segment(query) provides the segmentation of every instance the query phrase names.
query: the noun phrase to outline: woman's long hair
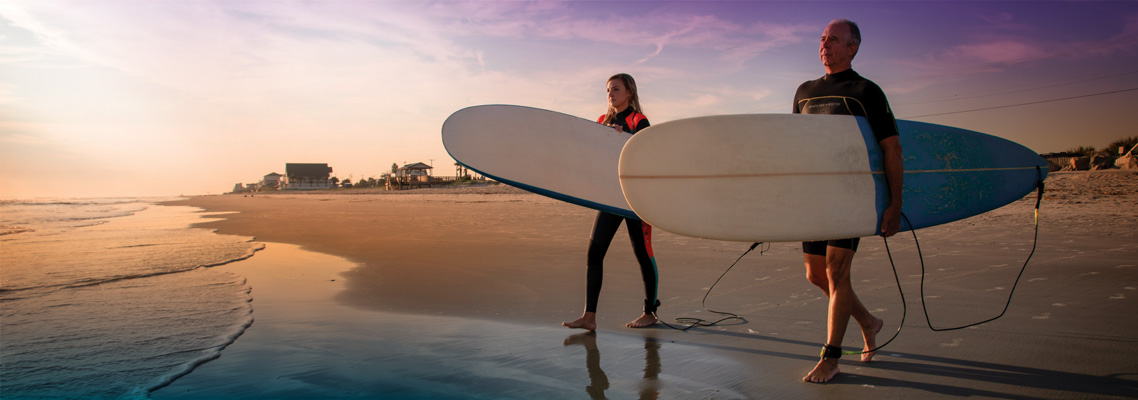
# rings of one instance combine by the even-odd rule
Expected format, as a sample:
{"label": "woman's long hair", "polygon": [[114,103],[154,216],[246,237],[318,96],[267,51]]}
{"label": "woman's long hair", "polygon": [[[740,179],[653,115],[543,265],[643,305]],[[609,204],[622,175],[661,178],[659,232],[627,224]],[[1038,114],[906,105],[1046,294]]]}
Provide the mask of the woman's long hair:
{"label": "woman's long hair", "polygon": [[[631,75],[624,73],[619,73],[606,80],[606,84],[614,80],[620,80],[624,85],[629,94],[629,106],[636,112],[643,114],[639,99],[637,87],[634,79]],[[625,110],[617,110],[610,106],[609,106],[603,122],[605,124],[610,124],[615,116]],[[631,127],[630,128],[635,129],[635,127]]]}

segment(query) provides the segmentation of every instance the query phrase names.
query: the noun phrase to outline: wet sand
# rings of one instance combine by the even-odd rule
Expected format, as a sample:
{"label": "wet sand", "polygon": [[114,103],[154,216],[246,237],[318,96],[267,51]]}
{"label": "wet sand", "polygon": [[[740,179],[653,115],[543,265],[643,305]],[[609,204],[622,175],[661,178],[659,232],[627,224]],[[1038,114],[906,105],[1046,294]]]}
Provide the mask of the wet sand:
{"label": "wet sand", "polygon": [[[886,321],[878,342],[889,340],[904,316],[904,330],[869,364],[847,355],[837,380],[823,385],[800,382],[813,366],[825,335],[826,298],[804,279],[799,244],[777,242],[745,256],[706,299],[708,308],[740,314],[746,319],[682,332],[663,327],[630,330],[623,325],[639,315],[643,296],[638,269],[622,228],[608,254],[596,336],[582,336],[558,324],[579,317],[584,301],[584,253],[595,212],[503,186],[389,192],[359,191],[288,193],[196,197],[173,204],[198,206],[211,212],[238,211],[203,225],[225,234],[249,235],[270,244],[254,258],[223,267],[247,277],[254,295],[254,325],[218,358],[152,395],[156,398],[192,397],[218,385],[247,385],[236,394],[284,390],[279,376],[309,376],[310,388],[343,388],[335,397],[413,396],[445,388],[477,387],[485,378],[508,390],[496,392],[461,391],[457,397],[564,398],[635,397],[658,391],[661,398],[958,398],[1138,398],[1138,260],[1138,176],[1131,172],[1053,173],[1041,212],[1039,244],[1004,317],[981,326],[946,332],[931,332],[921,306],[921,267],[913,237],[904,233],[888,241],[906,302],[902,302],[882,238],[863,239],[853,270],[854,287],[868,308]],[[925,263],[924,293],[933,327],[944,328],[983,320],[999,315],[1032,244],[1034,196],[975,218],[916,232]],[[706,290],[750,244],[690,239],[657,230],[653,240],[660,276],[661,318],[713,317],[700,306]],[[302,300],[304,312],[273,311],[270,304],[300,293],[318,297]],[[313,254],[347,262],[330,272],[318,272],[325,261],[302,261]],[[846,351],[861,348],[860,332],[851,325],[844,342]],[[273,349],[280,340],[257,331],[275,329],[295,344]],[[383,353],[392,341],[412,350],[394,355]],[[285,273],[272,267],[290,263],[295,278],[282,283]],[[335,345],[321,346],[327,332],[338,333]],[[281,367],[281,374],[265,373],[266,365]]]}

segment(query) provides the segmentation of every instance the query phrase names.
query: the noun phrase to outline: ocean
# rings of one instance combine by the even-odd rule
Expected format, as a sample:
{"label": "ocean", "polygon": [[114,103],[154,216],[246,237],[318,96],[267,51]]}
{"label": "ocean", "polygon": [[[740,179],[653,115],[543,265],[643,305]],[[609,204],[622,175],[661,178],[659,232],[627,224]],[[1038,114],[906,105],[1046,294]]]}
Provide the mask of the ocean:
{"label": "ocean", "polygon": [[304,251],[298,245],[254,242],[252,237],[225,235],[190,225],[223,217],[224,213],[203,214],[198,208],[162,205],[163,199],[92,199],[0,202],[0,399],[297,399],[320,398],[476,399],[675,398],[744,398],[734,389],[750,379],[745,367],[695,346],[624,333],[586,334],[556,326],[529,326],[433,315],[405,315],[356,308],[333,301],[344,285],[340,275],[356,264],[334,256]]}
{"label": "ocean", "polygon": [[147,398],[149,393],[192,371],[196,366],[215,358],[253,323],[250,289],[242,276],[209,268],[252,256],[262,246],[248,237],[216,234],[210,230],[189,227],[193,223],[207,221],[197,208],[159,205],[163,199],[111,199],[0,201],[0,399],[120,399]]}

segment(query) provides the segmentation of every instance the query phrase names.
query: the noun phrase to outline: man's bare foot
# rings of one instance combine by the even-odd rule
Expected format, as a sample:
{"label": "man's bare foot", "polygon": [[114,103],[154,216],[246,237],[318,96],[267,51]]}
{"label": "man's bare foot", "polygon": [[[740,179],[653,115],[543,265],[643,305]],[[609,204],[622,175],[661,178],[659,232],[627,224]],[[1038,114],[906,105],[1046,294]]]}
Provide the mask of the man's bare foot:
{"label": "man's bare foot", "polygon": [[648,313],[644,313],[637,319],[633,321],[626,324],[627,327],[632,328],[642,328],[651,326],[656,324],[659,320],[652,314]]}
{"label": "man's bare foot", "polygon": [[[876,335],[879,333],[883,326],[883,320],[878,318],[874,318],[875,322],[876,322],[870,332],[863,330],[863,339],[865,342],[865,347],[863,351],[868,351],[876,348]],[[861,362],[866,363],[871,362],[876,353],[875,351],[873,352],[866,352],[861,355]]]}
{"label": "man's bare foot", "polygon": [[808,375],[803,378],[803,382],[818,383],[823,383],[832,380],[840,371],[838,364],[838,359],[822,359]]}
{"label": "man's bare foot", "polygon": [[594,312],[585,312],[581,317],[576,320],[569,322],[563,322],[562,326],[575,329],[585,329],[591,331],[596,331],[596,317]]}

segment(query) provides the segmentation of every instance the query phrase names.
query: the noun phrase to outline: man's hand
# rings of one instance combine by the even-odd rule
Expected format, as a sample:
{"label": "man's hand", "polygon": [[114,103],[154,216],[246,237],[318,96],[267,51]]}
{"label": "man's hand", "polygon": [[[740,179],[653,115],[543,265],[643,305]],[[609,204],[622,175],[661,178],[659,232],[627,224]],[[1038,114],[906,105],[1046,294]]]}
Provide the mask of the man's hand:
{"label": "man's hand", "polygon": [[881,236],[886,237],[890,237],[899,232],[901,219],[901,206],[890,206],[884,210],[881,220]]}
{"label": "man's hand", "polygon": [[902,152],[899,137],[893,136],[883,140],[879,143],[883,153],[883,160],[887,185],[889,189],[890,201],[889,206],[884,210],[881,220],[881,231],[883,237],[891,237],[900,230],[903,184],[903,175]]}

